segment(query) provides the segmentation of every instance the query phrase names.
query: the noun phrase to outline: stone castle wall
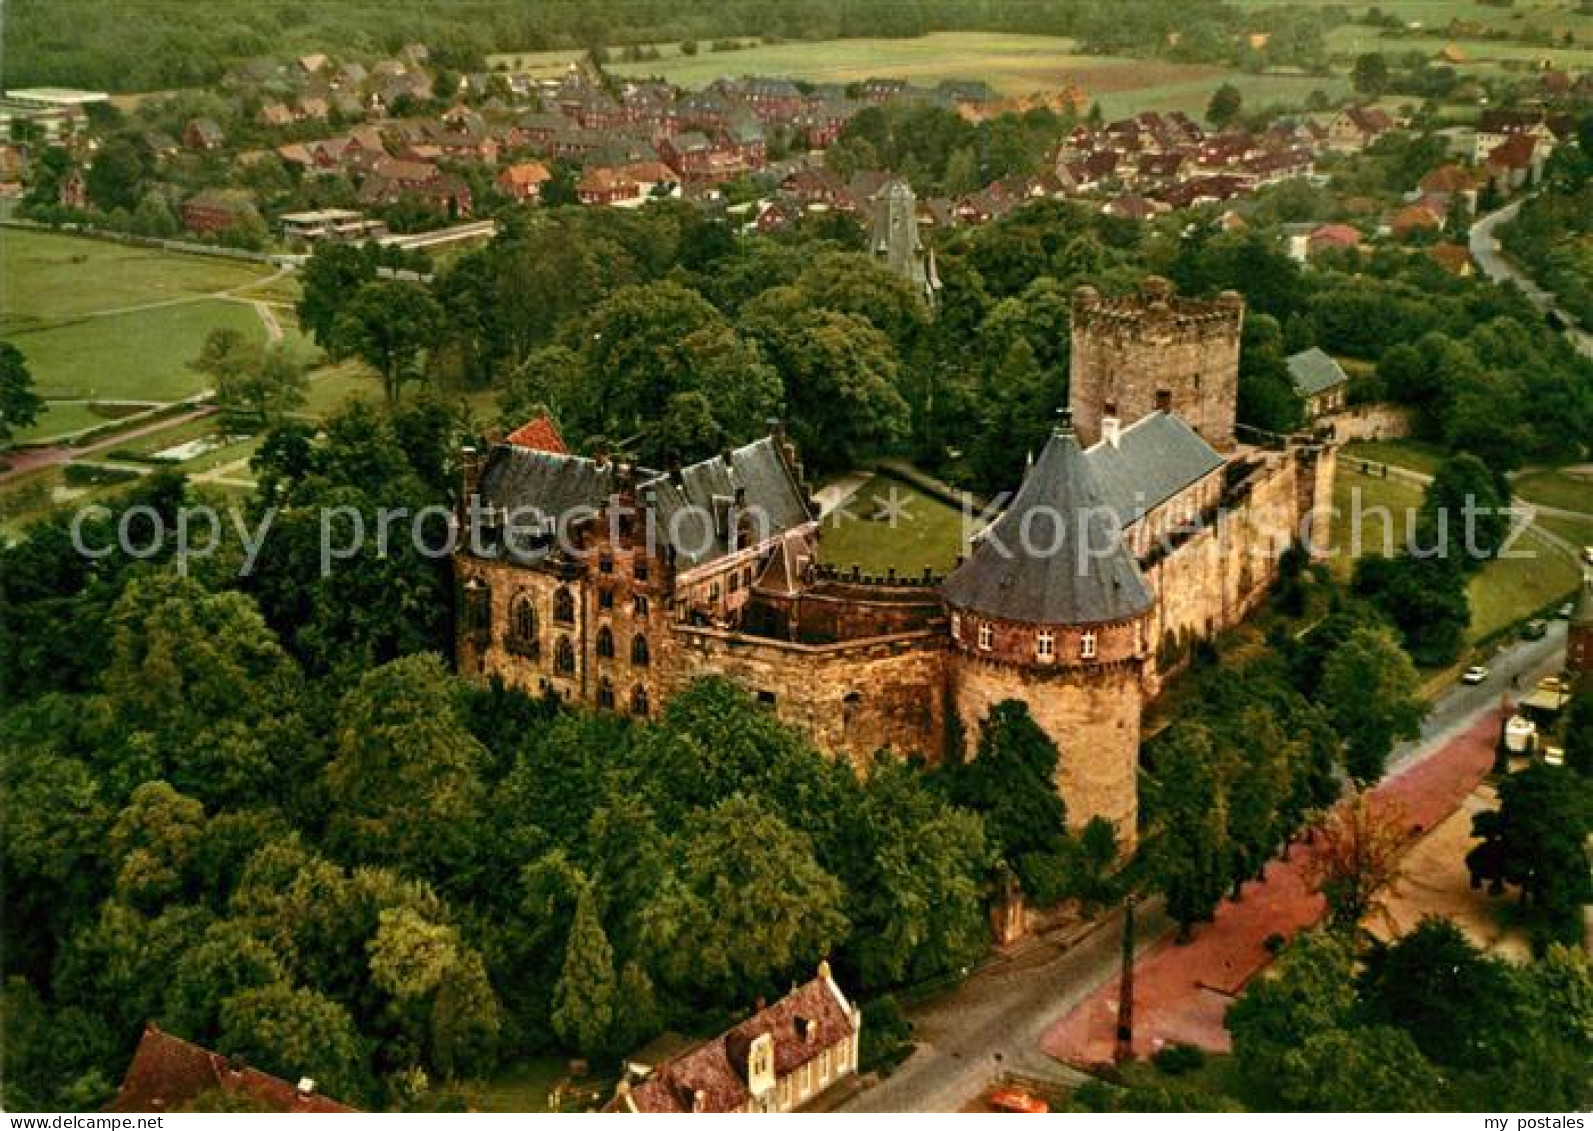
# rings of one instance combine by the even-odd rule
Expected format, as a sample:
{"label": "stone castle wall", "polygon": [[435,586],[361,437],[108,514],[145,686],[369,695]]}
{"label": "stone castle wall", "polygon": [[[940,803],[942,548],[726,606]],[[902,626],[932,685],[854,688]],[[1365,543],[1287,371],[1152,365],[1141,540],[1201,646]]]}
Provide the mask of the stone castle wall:
{"label": "stone castle wall", "polygon": [[808,645],[759,638],[720,630],[677,626],[670,632],[662,670],[665,696],[682,690],[699,677],[716,676],[732,679],[770,707],[781,721],[801,731],[821,749],[845,758],[862,772],[877,751],[888,750],[899,756],[919,755],[932,763],[942,760],[945,743],[946,638],[943,629],[925,630],[851,643]]}
{"label": "stone castle wall", "polygon": [[1070,404],[1075,429],[1086,447],[1100,439],[1102,417],[1113,416],[1125,425],[1163,408],[1181,416],[1220,452],[1234,448],[1239,356],[1244,307],[1242,297],[1229,291],[1210,303],[1175,298],[1166,280],[1148,276],[1138,296],[1126,299],[1103,299],[1092,287],[1080,287],[1074,293],[1071,320]]}
{"label": "stone castle wall", "polygon": [[1069,827],[1079,828],[1098,815],[1116,825],[1120,847],[1127,853],[1135,843],[1137,820],[1137,774],[1142,704],[1141,666],[1136,660],[1052,669],[1003,663],[957,650],[948,662],[950,700],[961,724],[970,757],[976,748],[980,723],[993,707],[1008,699],[1020,699],[1060,751],[1057,782],[1066,807]]}

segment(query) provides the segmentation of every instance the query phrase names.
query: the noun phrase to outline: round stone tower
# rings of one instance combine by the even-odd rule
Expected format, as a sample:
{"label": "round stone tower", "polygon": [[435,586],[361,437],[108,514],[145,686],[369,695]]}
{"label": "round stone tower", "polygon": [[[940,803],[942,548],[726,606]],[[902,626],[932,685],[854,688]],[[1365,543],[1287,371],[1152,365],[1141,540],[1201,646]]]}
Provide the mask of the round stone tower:
{"label": "round stone tower", "polygon": [[1159,276],[1144,277],[1138,296],[1105,299],[1091,286],[1076,288],[1071,308],[1070,406],[1082,442],[1087,446],[1101,439],[1103,419],[1114,419],[1124,427],[1153,412],[1166,410],[1182,417],[1218,451],[1229,451],[1234,445],[1239,361],[1244,302],[1239,294],[1228,290],[1210,302],[1177,298],[1169,281]]}
{"label": "round stone tower", "polygon": [[1060,750],[1058,782],[1070,826],[1077,828],[1099,815],[1112,821],[1125,851],[1134,844],[1137,818],[1137,773],[1144,670],[1148,655],[1148,617],[1154,602],[1068,421],[1063,420],[1029,470],[1009,509],[984,534],[969,559],[948,578],[942,591],[951,622],[950,695],[972,753],[981,723],[992,707],[1008,699],[1020,699]]}

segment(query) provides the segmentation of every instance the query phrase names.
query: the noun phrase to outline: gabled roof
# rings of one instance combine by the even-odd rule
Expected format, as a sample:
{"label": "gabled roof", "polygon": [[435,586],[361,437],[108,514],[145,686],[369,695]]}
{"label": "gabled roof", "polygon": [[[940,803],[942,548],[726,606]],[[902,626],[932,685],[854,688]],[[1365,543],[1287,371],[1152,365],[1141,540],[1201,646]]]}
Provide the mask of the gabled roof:
{"label": "gabled roof", "polygon": [[204,1094],[218,1090],[247,1099],[259,1107],[274,1113],[348,1113],[356,1110],[309,1089],[304,1091],[287,1081],[252,1068],[231,1063],[227,1057],[167,1033],[150,1024],[146,1028],[115,1099],[104,1109],[108,1112],[181,1112]]}
{"label": "gabled roof", "polygon": [[748,1086],[748,1057],[753,1041],[764,1034],[772,1037],[774,1077],[781,1079],[857,1033],[859,1016],[832,979],[826,964],[821,964],[819,976],[715,1039],[661,1065],[641,1083],[617,1096],[609,1110],[650,1113],[689,1112],[734,1112],[747,1104],[752,1094]]}
{"label": "gabled roof", "polygon": [[1285,362],[1297,393],[1306,398],[1347,383],[1350,378],[1332,357],[1319,348],[1313,347],[1289,356]]}
{"label": "gabled roof", "polygon": [[509,444],[524,448],[556,454],[569,454],[569,449],[556,425],[546,413],[540,413],[508,435],[507,440]]}
{"label": "gabled roof", "polygon": [[1116,445],[1103,438],[1084,453],[1105,499],[1125,528],[1181,491],[1221,468],[1225,461],[1184,419],[1165,412],[1155,412],[1122,429]]}
{"label": "gabled roof", "polygon": [[1009,621],[1046,624],[1097,624],[1133,619],[1151,608],[1152,597],[1122,537],[1114,501],[1097,478],[1068,423],[1057,428],[1026,476],[1010,507],[989,528],[969,559],[947,579],[942,593],[950,606]]}

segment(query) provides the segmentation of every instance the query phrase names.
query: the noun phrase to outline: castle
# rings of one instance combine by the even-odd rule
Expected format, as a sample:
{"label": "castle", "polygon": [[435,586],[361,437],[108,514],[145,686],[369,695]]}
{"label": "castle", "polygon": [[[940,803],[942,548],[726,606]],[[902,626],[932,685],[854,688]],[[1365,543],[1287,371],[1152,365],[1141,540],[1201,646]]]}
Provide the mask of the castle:
{"label": "castle", "polygon": [[1334,448],[1303,437],[1243,444],[1235,421],[1243,300],[1231,292],[1209,302],[1177,298],[1166,281],[1152,276],[1133,297],[1108,299],[1083,286],[1073,296],[1070,405],[1006,507],[950,576],[871,577],[827,563],[801,461],[782,431],[688,467],[652,471],[619,461],[570,455],[546,422],[531,431],[538,439],[466,454],[464,504],[484,516],[481,539],[455,558],[460,593],[459,670],[607,710],[645,717],[699,676],[728,676],[825,750],[862,768],[879,749],[935,761],[964,758],[991,706],[1020,699],[1061,750],[1058,782],[1072,825],[1107,817],[1126,848],[1136,837],[1139,730],[1145,705],[1196,644],[1237,623],[1264,598],[1282,555],[1330,506]]}

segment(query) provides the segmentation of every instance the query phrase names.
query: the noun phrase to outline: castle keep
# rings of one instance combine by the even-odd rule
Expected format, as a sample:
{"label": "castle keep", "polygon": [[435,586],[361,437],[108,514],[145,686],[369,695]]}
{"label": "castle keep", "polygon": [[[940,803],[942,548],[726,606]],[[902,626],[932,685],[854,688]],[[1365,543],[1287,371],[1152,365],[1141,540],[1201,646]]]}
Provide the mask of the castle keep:
{"label": "castle keep", "polygon": [[825,561],[818,520],[796,451],[780,432],[691,466],[661,471],[571,454],[545,425],[467,461],[464,498],[485,517],[483,542],[455,559],[461,594],[459,670],[644,718],[697,677],[732,678],[822,748],[861,767],[881,748],[934,761],[968,757],[982,718],[1003,699],[1021,699],[1060,748],[1059,785],[1073,825],[1104,815],[1131,846],[1137,821],[1136,774],[1142,709],[1196,643],[1236,623],[1262,601],[1281,556],[1330,505],[1334,452],[1313,440],[1243,444],[1234,426],[1243,300],[1230,292],[1209,303],[1178,299],[1164,279],[1149,278],[1135,297],[1107,300],[1081,287],[1073,303],[1071,404],[1009,503],[950,577],[870,578]]}

